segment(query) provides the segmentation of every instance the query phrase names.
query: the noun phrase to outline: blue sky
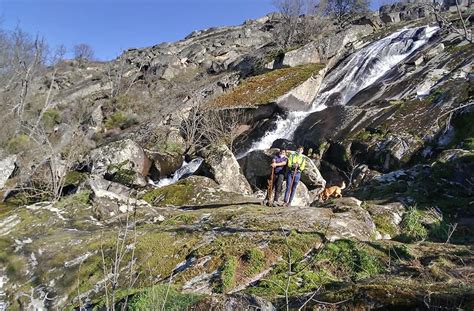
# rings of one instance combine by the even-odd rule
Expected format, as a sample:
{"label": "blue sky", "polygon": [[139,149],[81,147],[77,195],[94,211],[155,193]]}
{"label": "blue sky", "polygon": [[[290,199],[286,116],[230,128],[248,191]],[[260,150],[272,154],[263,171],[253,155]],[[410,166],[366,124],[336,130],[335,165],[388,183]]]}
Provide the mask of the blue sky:
{"label": "blue sky", "polygon": [[0,14],[3,28],[12,29],[17,25],[33,35],[39,34],[45,38],[52,48],[63,43],[70,50],[76,43],[87,43],[94,49],[96,57],[101,60],[108,60],[117,57],[122,50],[134,47],[144,47],[164,42],[175,41],[181,39],[194,30],[202,29],[214,26],[231,25],[239,25],[247,19],[260,17],[275,10],[271,0],[0,0]]}

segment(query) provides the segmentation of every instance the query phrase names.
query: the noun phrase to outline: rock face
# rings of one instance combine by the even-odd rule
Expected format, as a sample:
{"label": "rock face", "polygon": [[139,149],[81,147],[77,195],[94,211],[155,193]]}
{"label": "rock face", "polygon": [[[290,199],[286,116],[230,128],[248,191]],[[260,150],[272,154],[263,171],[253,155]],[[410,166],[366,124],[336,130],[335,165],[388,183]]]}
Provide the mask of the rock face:
{"label": "rock face", "polygon": [[271,173],[271,169],[270,165],[274,156],[279,152],[279,149],[268,149],[264,150],[256,150],[251,152],[244,157],[238,160],[241,167],[244,175],[252,187],[257,188],[265,188],[267,184],[267,179]]}
{"label": "rock face", "polygon": [[223,145],[218,146],[211,146],[200,152],[200,156],[204,157],[204,162],[200,169],[204,175],[214,179],[220,186],[224,190],[244,194],[251,194],[252,192],[250,185],[241,172],[239,164],[234,156],[227,146]]}
{"label": "rock face", "polygon": [[6,182],[12,174],[15,169],[15,164],[17,157],[15,154],[4,159],[0,160],[0,190],[4,187]]}
{"label": "rock face", "polygon": [[306,166],[304,171],[302,172],[301,177],[301,181],[310,189],[323,189],[326,185],[326,181],[325,181],[313,160],[307,157],[306,158]]}
{"label": "rock face", "polygon": [[117,141],[98,148],[91,151],[90,156],[92,164],[92,174],[96,174],[104,176],[107,173],[115,176],[120,183],[142,186],[147,185],[145,178],[148,174],[151,164],[144,151],[138,144],[131,140],[127,139],[125,140]]}

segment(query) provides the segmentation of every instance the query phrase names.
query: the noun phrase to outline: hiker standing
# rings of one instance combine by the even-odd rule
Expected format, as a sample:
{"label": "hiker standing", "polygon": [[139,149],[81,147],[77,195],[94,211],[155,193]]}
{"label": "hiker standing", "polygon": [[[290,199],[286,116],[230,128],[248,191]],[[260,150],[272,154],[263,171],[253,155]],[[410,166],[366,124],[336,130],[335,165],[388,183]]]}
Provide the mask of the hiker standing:
{"label": "hiker standing", "polygon": [[288,171],[286,183],[286,189],[284,201],[285,201],[285,206],[290,206],[295,194],[297,186],[301,177],[301,173],[304,169],[306,164],[306,159],[303,153],[304,149],[302,146],[298,146],[296,152],[291,153],[291,154],[288,158]]}
{"label": "hiker standing", "polygon": [[274,188],[274,192],[273,206],[276,206],[276,203],[279,199],[282,189],[283,182],[285,177],[285,169],[288,160],[286,154],[286,149],[280,149],[278,155],[274,156],[272,160],[271,166],[274,171],[274,177],[273,182]]}

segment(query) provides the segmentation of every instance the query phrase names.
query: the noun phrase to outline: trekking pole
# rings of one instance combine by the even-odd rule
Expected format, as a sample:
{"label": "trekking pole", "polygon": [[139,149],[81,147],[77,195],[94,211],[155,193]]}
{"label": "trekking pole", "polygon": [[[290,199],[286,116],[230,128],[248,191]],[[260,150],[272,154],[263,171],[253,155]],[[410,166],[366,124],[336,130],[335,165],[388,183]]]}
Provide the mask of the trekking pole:
{"label": "trekking pole", "polygon": [[289,205],[290,201],[289,203],[293,190],[293,186],[295,179],[295,178],[297,171],[297,167],[295,167],[290,185],[290,191],[288,197],[288,202],[287,202]]}
{"label": "trekking pole", "polygon": [[268,191],[268,204],[270,205],[272,201],[273,193],[273,189],[274,175],[275,169],[276,168],[272,167],[271,175],[267,191]]}

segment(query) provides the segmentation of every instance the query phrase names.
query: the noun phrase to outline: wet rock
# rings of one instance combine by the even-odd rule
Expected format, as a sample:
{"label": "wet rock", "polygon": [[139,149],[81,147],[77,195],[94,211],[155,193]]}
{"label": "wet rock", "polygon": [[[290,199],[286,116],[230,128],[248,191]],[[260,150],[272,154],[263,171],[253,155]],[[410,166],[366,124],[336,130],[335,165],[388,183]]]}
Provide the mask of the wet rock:
{"label": "wet rock", "polygon": [[233,154],[226,145],[219,146],[212,146],[200,151],[199,155],[204,158],[204,162],[200,169],[201,173],[215,180],[223,190],[244,194],[251,194],[252,192],[250,185],[241,172],[240,166]]}
{"label": "wet rock", "polygon": [[152,178],[156,180],[160,178],[168,176],[174,173],[178,169],[182,166],[183,162],[183,157],[181,154],[174,152],[156,152],[145,150],[147,155],[153,162],[152,167],[150,170],[150,175],[152,175]]}
{"label": "wet rock", "polygon": [[5,185],[6,181],[7,181],[14,171],[16,166],[15,163],[17,159],[17,155],[12,155],[8,157],[1,160],[0,161],[0,189],[2,189]]}
{"label": "wet rock", "polygon": [[105,176],[107,174],[117,181],[126,185],[130,185],[145,186],[147,183],[145,177],[148,173],[151,166],[151,162],[146,155],[143,149],[136,143],[129,139],[117,141],[98,148],[91,151],[90,156],[92,164],[92,174]]}
{"label": "wet rock", "polygon": [[439,161],[446,162],[452,161],[467,155],[470,153],[468,150],[460,149],[450,149],[442,151],[437,160]]}

